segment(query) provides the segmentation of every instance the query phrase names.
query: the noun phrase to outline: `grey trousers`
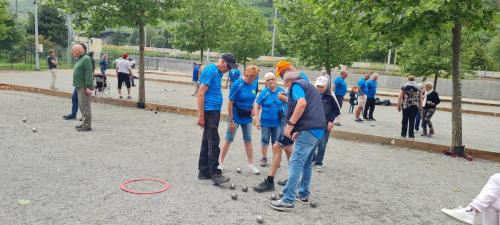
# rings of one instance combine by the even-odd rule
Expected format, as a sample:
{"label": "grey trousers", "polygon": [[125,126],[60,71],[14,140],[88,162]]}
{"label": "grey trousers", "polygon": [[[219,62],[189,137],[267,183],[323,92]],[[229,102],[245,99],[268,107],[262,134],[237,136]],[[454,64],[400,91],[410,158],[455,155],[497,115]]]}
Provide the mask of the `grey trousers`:
{"label": "grey trousers", "polygon": [[91,96],[86,94],[85,92],[86,88],[78,87],[77,90],[79,103],[79,107],[82,114],[83,120],[82,126],[86,127],[91,128],[91,121],[92,117],[91,110]]}

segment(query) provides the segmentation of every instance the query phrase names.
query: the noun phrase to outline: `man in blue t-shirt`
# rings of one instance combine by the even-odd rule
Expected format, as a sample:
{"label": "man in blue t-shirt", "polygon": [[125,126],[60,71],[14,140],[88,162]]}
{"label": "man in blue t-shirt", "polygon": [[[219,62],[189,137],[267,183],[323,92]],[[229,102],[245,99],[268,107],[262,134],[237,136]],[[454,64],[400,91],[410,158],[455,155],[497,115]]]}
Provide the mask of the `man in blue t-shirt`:
{"label": "man in blue t-shirt", "polygon": [[218,162],[220,153],[218,128],[220,119],[220,114],[223,100],[221,88],[221,81],[224,73],[236,67],[236,58],[231,54],[224,54],[218,61],[217,63],[208,65],[201,74],[200,79],[201,85],[197,99],[198,109],[198,120],[197,124],[203,129],[203,139],[199,159],[199,170],[198,179],[212,179],[212,184],[217,185],[228,182],[230,179],[222,175],[222,171],[219,166]]}
{"label": "man in blue t-shirt", "polygon": [[334,81],[334,93],[337,100],[339,104],[340,108],[342,108],[342,104],[344,100],[344,96],[346,95],[348,88],[347,90],[346,78],[348,77],[348,73],[346,71],[342,71],[340,75]]}
{"label": "man in blue t-shirt", "polygon": [[201,64],[193,63],[193,67],[192,78],[193,84],[195,87],[195,91],[193,95],[192,93],[192,96],[196,96],[198,92],[199,88],[199,81],[198,83],[199,77],[199,72]]}
{"label": "man in blue t-shirt", "polygon": [[366,93],[367,99],[366,104],[363,115],[363,118],[370,121],[375,121],[373,114],[375,108],[376,98],[376,94],[378,82],[377,81],[379,77],[379,73],[374,73],[371,80],[367,81],[366,85],[367,87],[367,95]]}
{"label": "man in blue t-shirt", "polygon": [[366,95],[368,91],[366,83],[369,80],[370,76],[368,73],[363,73],[363,77],[358,81],[357,86],[359,90],[358,105],[358,106],[355,113],[356,118],[355,120],[356,122],[360,122],[364,121],[360,118],[361,113],[365,107],[366,103],[367,97]]}
{"label": "man in blue t-shirt", "polygon": [[294,207],[295,201],[308,202],[310,193],[310,187],[312,175],[312,159],[314,154],[314,150],[323,136],[326,128],[326,117],[317,115],[324,115],[323,105],[321,97],[316,88],[309,82],[299,78],[299,73],[295,72],[286,72],[284,75],[284,85],[290,89],[288,104],[288,109],[286,114],[287,124],[284,130],[284,135],[294,141],[293,153],[289,161],[289,167],[288,180],[283,191],[284,195],[281,199],[270,201],[270,206],[275,209],[281,211],[286,211]]}

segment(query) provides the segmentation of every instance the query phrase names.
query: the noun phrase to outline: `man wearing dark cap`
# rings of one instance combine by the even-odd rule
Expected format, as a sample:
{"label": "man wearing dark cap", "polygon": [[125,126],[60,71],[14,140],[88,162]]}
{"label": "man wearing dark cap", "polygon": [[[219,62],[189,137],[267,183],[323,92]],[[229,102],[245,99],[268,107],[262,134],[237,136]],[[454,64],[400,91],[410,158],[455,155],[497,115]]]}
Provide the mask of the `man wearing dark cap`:
{"label": "man wearing dark cap", "polygon": [[221,82],[223,74],[236,67],[236,58],[231,54],[224,54],[218,61],[217,63],[207,65],[200,75],[200,88],[197,99],[198,107],[198,120],[197,124],[203,129],[203,137],[199,159],[199,170],[198,179],[212,179],[212,184],[217,185],[228,182],[230,179],[222,175],[222,170],[220,169],[218,160],[220,152],[219,144],[220,140],[218,130],[223,99],[221,88]]}

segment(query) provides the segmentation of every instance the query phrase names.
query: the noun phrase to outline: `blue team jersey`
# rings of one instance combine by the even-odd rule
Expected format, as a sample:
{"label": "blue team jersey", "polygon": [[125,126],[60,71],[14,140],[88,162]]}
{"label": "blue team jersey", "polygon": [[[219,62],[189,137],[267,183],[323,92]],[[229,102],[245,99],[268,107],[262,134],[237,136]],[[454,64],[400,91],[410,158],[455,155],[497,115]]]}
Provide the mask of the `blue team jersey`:
{"label": "blue team jersey", "polygon": [[274,92],[269,88],[265,87],[259,95],[256,101],[257,104],[261,105],[262,109],[261,117],[260,118],[260,122],[262,127],[278,127],[282,124],[279,117],[280,111],[283,113],[283,103],[278,97],[279,93],[284,92],[284,89],[278,86]]}
{"label": "blue team jersey", "polygon": [[334,81],[335,88],[334,93],[335,95],[340,96],[345,96],[345,93],[346,95],[348,88],[347,90],[347,85],[345,80],[340,76],[338,76]]}
{"label": "blue team jersey", "polygon": [[204,105],[204,111],[213,111],[211,110],[221,111],[222,104],[223,100],[221,88],[221,80],[224,74],[217,68],[215,64],[209,64],[203,71],[200,77],[200,81],[201,85],[205,85],[209,88],[205,94]]}
{"label": "blue team jersey", "polygon": [[233,119],[235,123],[242,124],[248,124],[252,122],[252,117],[245,117],[241,118],[238,114],[238,108],[241,110],[251,110],[257,94],[258,80],[254,80],[251,84],[247,84],[243,79],[237,79],[231,87],[229,95],[229,99],[234,102],[233,109]]}

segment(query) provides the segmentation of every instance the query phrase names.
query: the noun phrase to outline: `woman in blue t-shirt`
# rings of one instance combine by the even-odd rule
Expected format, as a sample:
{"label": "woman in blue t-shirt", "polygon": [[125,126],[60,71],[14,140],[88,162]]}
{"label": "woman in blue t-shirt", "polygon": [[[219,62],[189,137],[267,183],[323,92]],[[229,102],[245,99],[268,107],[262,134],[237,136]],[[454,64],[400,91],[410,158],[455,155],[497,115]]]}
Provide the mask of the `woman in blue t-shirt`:
{"label": "woman in blue t-shirt", "polygon": [[283,103],[278,97],[279,93],[285,92],[283,88],[277,86],[276,77],[272,72],[265,73],[265,78],[266,86],[259,95],[256,101],[256,127],[261,130],[261,148],[262,158],[259,164],[263,167],[267,166],[267,154],[270,138],[271,140],[271,144],[275,143],[277,138],[282,131],[281,126],[281,120],[284,114],[283,107]]}
{"label": "woman in blue t-shirt", "polygon": [[229,95],[228,112],[229,124],[224,143],[223,144],[221,154],[220,152],[219,164],[222,169],[225,157],[229,149],[231,143],[232,143],[237,130],[241,125],[248,162],[248,171],[256,175],[260,174],[260,170],[253,165],[253,149],[251,141],[252,127],[253,106],[258,89],[258,82],[257,78],[259,71],[258,66],[249,66],[245,69],[243,78],[236,80],[231,87]]}

